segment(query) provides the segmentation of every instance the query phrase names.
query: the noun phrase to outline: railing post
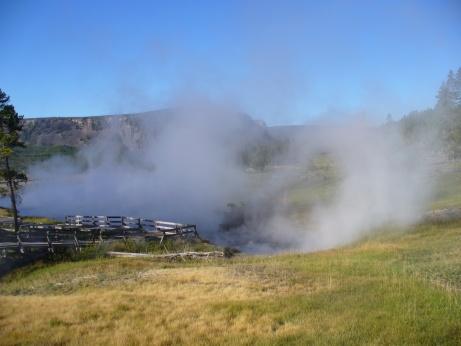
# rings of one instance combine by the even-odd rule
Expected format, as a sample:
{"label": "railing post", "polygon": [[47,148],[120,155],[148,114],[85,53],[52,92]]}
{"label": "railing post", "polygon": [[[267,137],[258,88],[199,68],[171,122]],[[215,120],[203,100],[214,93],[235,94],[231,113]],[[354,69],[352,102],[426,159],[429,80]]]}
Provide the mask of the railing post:
{"label": "railing post", "polygon": [[77,232],[78,231],[74,230],[74,242],[76,250],[77,251],[81,252],[81,248],[77,237]]}
{"label": "railing post", "polygon": [[54,253],[54,249],[52,244],[52,240],[51,242],[49,235],[49,230],[46,231],[46,236],[48,244],[48,252]]}
{"label": "railing post", "polygon": [[21,254],[24,254],[24,248],[22,247],[22,243],[20,238],[19,231],[16,236],[17,236],[18,246],[19,250]]}
{"label": "railing post", "polygon": [[197,231],[196,226],[197,225],[193,225],[194,231],[194,235],[195,233],[196,238],[201,239]]}

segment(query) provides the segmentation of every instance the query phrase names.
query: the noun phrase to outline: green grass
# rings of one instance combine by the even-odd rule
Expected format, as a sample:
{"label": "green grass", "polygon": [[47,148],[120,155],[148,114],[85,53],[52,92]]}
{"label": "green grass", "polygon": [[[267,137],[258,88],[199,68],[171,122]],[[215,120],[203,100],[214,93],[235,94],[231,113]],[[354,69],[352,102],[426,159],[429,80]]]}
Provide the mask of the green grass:
{"label": "green grass", "polygon": [[295,209],[300,210],[303,212],[310,210],[314,206],[320,203],[328,203],[334,197],[337,187],[335,183],[330,180],[326,180],[312,184],[299,184],[292,188],[288,193],[288,203]]}
{"label": "green grass", "polygon": [[115,242],[104,246],[104,251],[120,251],[124,252],[147,253],[156,254],[172,252],[177,252],[200,251],[206,252],[210,251],[221,250],[218,246],[198,240],[192,239],[187,240],[177,239],[168,239],[162,243],[155,241],[149,241],[128,239],[130,240]]}
{"label": "green grass", "polygon": [[461,163],[452,164],[450,171],[445,173],[441,175],[435,188],[434,199],[432,206],[433,209],[454,208],[452,207],[461,208]]}
{"label": "green grass", "polygon": [[[301,180],[287,191],[287,197],[286,201],[292,209],[305,214],[309,212],[313,206],[318,205],[323,203],[327,204],[333,200],[338,190],[340,179],[335,171],[329,165],[318,165],[308,171],[308,175],[307,180]],[[444,172],[436,172],[432,179],[433,184],[432,199],[429,209],[461,208],[461,161],[448,162]]]}
{"label": "green grass", "polygon": [[56,220],[51,218],[46,217],[32,216],[23,216],[25,217],[21,217],[21,218],[24,223],[41,224],[56,224],[60,222]]}
{"label": "green grass", "polygon": [[[235,258],[204,261],[172,262],[153,260],[99,258],[53,265],[39,264],[19,270],[5,277],[0,284],[0,335],[3,344],[39,343],[56,344],[68,343],[155,344],[258,344],[262,345],[309,344],[339,345],[352,344],[460,344],[461,338],[461,223],[419,225],[409,230],[386,229],[349,247],[309,254],[285,254],[273,256],[239,256]],[[34,311],[33,315],[27,315],[26,310]],[[20,322],[28,320],[25,326]]]}
{"label": "green grass", "polygon": [[[56,220],[51,218],[39,216],[20,216],[23,223],[42,224],[55,224],[60,222]],[[0,207],[0,217],[12,217],[13,215],[12,211],[10,208]]]}
{"label": "green grass", "polygon": [[44,161],[51,158],[56,155],[72,157],[77,153],[78,149],[74,147],[64,145],[42,146],[35,146],[31,145],[24,148],[20,148],[16,149],[11,161],[12,166],[18,169],[22,170],[26,170],[30,165]]}
{"label": "green grass", "polygon": [[0,217],[7,217],[11,216],[11,213],[9,209],[8,208],[0,207]]}
{"label": "green grass", "polygon": [[[159,345],[364,345],[461,345],[461,221],[442,223],[427,223],[403,229],[387,226],[348,246],[309,254],[295,253],[259,256],[240,255],[233,258],[170,262],[165,260],[117,258],[106,258],[102,255],[108,250],[158,253],[166,250],[160,244],[139,242],[117,243],[100,248],[89,248],[82,254],[57,263],[41,262],[15,271],[0,279],[0,343],[5,345],[34,344],[60,345],[64,344]],[[461,172],[454,168],[444,175],[436,189],[433,208],[461,207]],[[308,186],[293,188],[287,201],[305,211],[316,200],[328,200],[335,193],[329,177]],[[170,242],[165,244],[168,251],[214,250],[211,244]]]}

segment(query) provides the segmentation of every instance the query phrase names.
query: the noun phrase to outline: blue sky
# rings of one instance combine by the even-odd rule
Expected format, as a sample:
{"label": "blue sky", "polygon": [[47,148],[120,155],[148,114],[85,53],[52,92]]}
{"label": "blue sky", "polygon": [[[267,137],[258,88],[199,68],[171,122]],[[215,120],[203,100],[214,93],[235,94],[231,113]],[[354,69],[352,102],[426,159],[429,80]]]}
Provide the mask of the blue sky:
{"label": "blue sky", "polygon": [[336,116],[363,111],[380,122],[389,112],[396,118],[414,109],[424,109],[434,104],[436,91],[449,70],[461,67],[461,1],[264,1],[260,0],[208,1],[86,1],[0,0],[1,20],[0,88],[7,92],[19,112],[27,117],[40,116],[69,116],[123,113],[151,110],[172,105],[180,95],[198,92],[223,102],[229,102],[270,124],[300,124],[326,114]]}

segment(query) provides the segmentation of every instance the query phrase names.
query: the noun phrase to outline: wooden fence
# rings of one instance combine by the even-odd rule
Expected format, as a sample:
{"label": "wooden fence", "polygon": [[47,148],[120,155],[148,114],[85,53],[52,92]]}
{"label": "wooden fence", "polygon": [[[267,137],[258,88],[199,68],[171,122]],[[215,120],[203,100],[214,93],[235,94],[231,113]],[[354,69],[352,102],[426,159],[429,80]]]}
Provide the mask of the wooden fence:
{"label": "wooden fence", "polygon": [[10,251],[25,253],[27,249],[47,249],[50,253],[61,247],[73,248],[78,252],[85,246],[103,243],[107,241],[122,240],[133,238],[143,239],[147,241],[158,241],[162,242],[168,237],[187,237],[191,236],[200,238],[195,225],[161,221],[149,219],[120,216],[76,216],[66,216],[65,223],[53,225],[49,224],[21,224],[19,232],[15,233],[10,227],[8,222],[0,223],[0,253],[4,258]]}

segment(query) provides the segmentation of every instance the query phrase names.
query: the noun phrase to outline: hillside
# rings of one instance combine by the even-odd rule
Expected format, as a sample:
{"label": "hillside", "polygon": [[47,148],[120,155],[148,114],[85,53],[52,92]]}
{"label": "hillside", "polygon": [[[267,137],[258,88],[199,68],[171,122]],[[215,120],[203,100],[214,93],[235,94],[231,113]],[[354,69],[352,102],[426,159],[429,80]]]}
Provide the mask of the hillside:
{"label": "hillside", "polygon": [[[91,144],[97,139],[109,133],[119,142],[131,149],[143,146],[145,138],[154,139],[179,116],[174,109],[165,109],[148,112],[130,114],[78,117],[49,117],[25,119],[22,134],[22,139],[27,147],[16,149],[13,165],[22,169],[27,169],[31,164],[43,161],[56,155],[73,156],[81,149]],[[238,134],[240,139],[234,142],[242,141],[242,160],[246,165],[256,168],[262,168],[269,163],[274,156],[282,151],[286,140],[285,136],[272,135],[277,131],[256,120],[245,114],[238,113],[233,115],[238,124]]]}
{"label": "hillside", "polygon": [[22,133],[22,139],[26,147],[17,149],[13,158],[13,164],[22,169],[27,169],[31,164],[43,161],[57,155],[70,156],[74,156],[81,148],[90,143],[104,132],[114,128],[124,137],[136,140],[140,139],[143,119],[147,119],[159,129],[167,122],[169,114],[168,110],[159,110],[151,112],[132,114],[98,116],[76,117],[56,117],[28,118],[24,119],[24,125]]}
{"label": "hillside", "polygon": [[22,136],[25,143],[30,146],[68,146],[78,148],[87,143],[96,137],[103,131],[116,126],[122,133],[134,135],[140,131],[140,122],[144,119],[148,119],[159,126],[167,122],[171,112],[167,110],[160,110],[142,113],[98,116],[74,117],[59,117],[25,118]]}
{"label": "hillside", "polygon": [[[431,176],[434,187],[426,217],[411,226],[398,226],[388,223],[362,233],[344,246],[311,253],[284,253],[260,255],[241,254],[229,259],[221,259],[167,261],[161,259],[107,258],[105,245],[90,247],[80,255],[50,255],[48,259],[13,271],[0,279],[0,341],[6,345],[29,344],[116,344],[200,345],[205,344],[234,345],[298,345],[313,344],[328,345],[397,344],[420,345],[461,345],[461,222],[459,215],[461,204],[461,167],[458,158],[460,106],[448,109],[438,106],[431,110],[410,114],[399,122],[390,122],[378,130],[399,126],[409,143],[430,139],[433,131],[445,146],[452,160],[441,160]],[[245,138],[247,151],[241,154],[246,165],[261,168],[261,172],[245,170],[254,180],[254,184],[263,184],[265,176],[282,169],[300,170],[292,174],[302,178],[298,184],[291,184],[280,198],[276,192],[267,199],[281,198],[290,218],[301,221],[317,202],[333,198],[337,178],[334,165],[324,153],[316,158],[307,172],[293,166],[264,168],[271,163],[287,163],[272,161],[300,133],[307,134],[306,146],[323,132],[303,126],[269,128],[242,114],[242,121],[229,138]],[[24,138],[35,154],[22,153],[22,158],[37,158],[46,147],[48,157],[65,151],[71,155],[100,135],[103,130],[115,131],[118,139],[142,144],[146,133],[155,137],[171,119],[172,113],[161,111],[146,114],[62,119],[50,118],[27,120]],[[148,247],[145,243],[120,242],[113,245],[124,251],[162,252],[177,251],[169,245]],[[245,207],[235,203],[232,207],[240,220],[240,209]],[[337,222],[332,225],[340,234],[345,223]],[[279,224],[277,230],[289,234],[284,224]],[[267,212],[271,204],[262,204],[261,212]],[[237,131],[241,137],[232,136]]]}
{"label": "hillside", "polygon": [[[25,118],[22,135],[23,141],[30,146],[68,146],[78,148],[88,143],[104,131],[110,129],[116,129],[125,136],[139,137],[143,127],[148,123],[149,129],[155,132],[161,131],[176,115],[175,109],[163,109],[154,111],[140,113],[96,116],[76,117],[59,117]],[[238,114],[249,130],[257,133],[265,128],[265,125],[260,122],[256,121],[244,114]]]}
{"label": "hillside", "polygon": [[309,254],[286,254],[274,256],[242,256],[232,260],[211,260],[204,262],[182,262],[176,263],[134,259],[99,259],[50,265],[36,265],[16,272],[3,279],[0,284],[0,335],[3,345],[26,344],[123,344],[192,345],[211,344],[232,345],[255,344],[262,345],[311,344],[333,345],[340,344],[438,344],[454,345],[461,343],[461,267],[460,254],[461,223],[441,225],[424,225],[405,230],[391,229],[349,247]]}
{"label": "hillside", "polygon": [[[233,258],[175,262],[149,259],[105,258],[100,251],[87,253],[80,259],[37,263],[11,273],[0,280],[0,337],[3,345],[32,344],[116,344],[198,345],[209,344],[232,345],[297,345],[314,344],[327,345],[398,344],[457,345],[461,343],[461,224],[459,220],[449,222],[429,221],[407,228],[387,226],[348,246],[309,254],[297,253],[258,256],[242,255]],[[441,177],[433,202],[434,208],[461,207],[460,166],[455,164],[450,171]],[[129,244],[124,250],[133,251]]]}

